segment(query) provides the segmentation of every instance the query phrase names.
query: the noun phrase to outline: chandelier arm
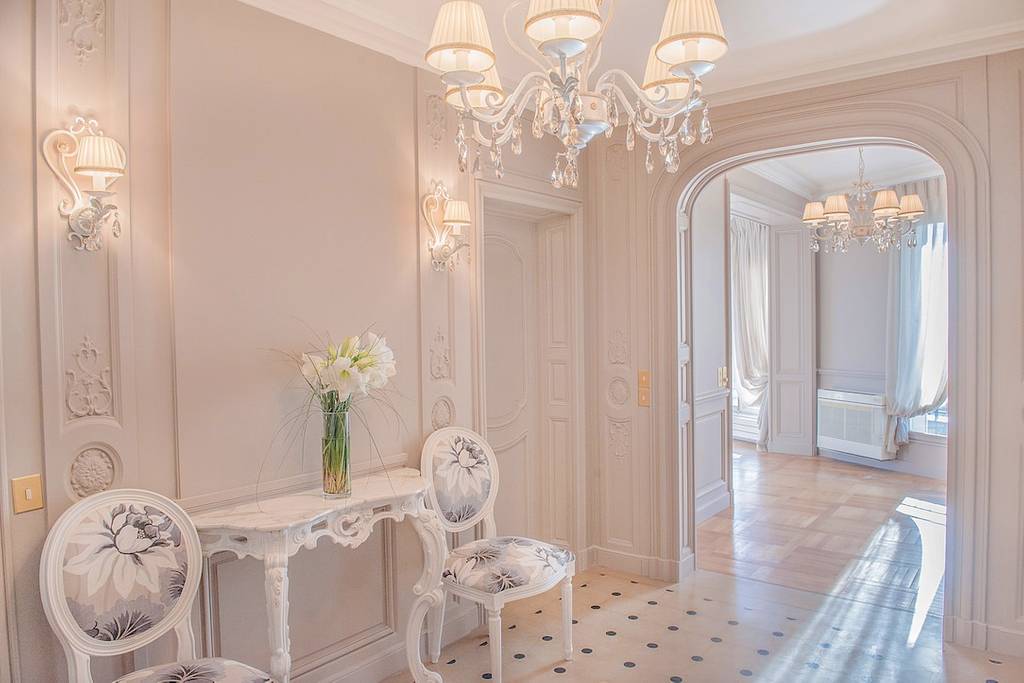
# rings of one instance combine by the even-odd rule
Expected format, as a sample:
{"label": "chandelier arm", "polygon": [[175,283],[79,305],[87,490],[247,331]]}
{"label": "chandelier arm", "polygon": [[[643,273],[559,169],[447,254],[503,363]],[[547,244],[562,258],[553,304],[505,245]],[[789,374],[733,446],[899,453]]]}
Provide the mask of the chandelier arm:
{"label": "chandelier arm", "polygon": [[509,17],[512,10],[516,9],[522,5],[524,0],[517,0],[508,5],[504,11],[502,20],[503,28],[507,41],[513,49],[540,69],[545,72],[550,70],[554,67],[550,63],[546,62],[537,56],[534,52],[527,50],[523,47],[514,39],[509,26]]}
{"label": "chandelier arm", "polygon": [[532,72],[524,76],[511,95],[509,95],[502,106],[492,113],[487,113],[485,108],[473,107],[468,96],[468,90],[466,86],[460,86],[460,92],[465,110],[474,120],[493,125],[498,124],[505,120],[512,111],[520,104],[526,102],[531,95],[539,89],[544,89],[549,83],[547,76],[539,72]]}
{"label": "chandelier arm", "polygon": [[[500,146],[505,144],[511,139],[514,128],[514,120],[522,115],[533,96],[538,91],[544,89],[543,85],[534,85],[522,94],[515,107],[508,111],[503,118],[493,122],[481,120],[474,116],[470,117],[473,122],[472,139],[482,147],[489,148],[496,144]],[[481,123],[492,126],[493,138],[485,135],[481,127]],[[478,111],[473,109],[474,114]]]}
{"label": "chandelier arm", "polygon": [[694,110],[703,104],[703,100],[694,86],[695,80],[691,79],[691,86],[686,98],[680,100],[677,104],[665,107],[651,100],[636,83],[629,74],[620,69],[612,69],[601,75],[596,86],[596,91],[601,92],[607,87],[611,86],[629,113],[635,117],[638,113],[616,81],[623,81],[645,110],[650,114],[659,118],[671,118],[685,112]]}

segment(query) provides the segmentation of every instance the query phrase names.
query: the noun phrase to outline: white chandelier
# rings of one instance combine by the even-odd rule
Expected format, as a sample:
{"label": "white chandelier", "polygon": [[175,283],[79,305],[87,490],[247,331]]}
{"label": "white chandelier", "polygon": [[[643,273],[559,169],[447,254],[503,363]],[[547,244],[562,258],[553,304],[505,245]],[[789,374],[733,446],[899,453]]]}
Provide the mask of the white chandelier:
{"label": "white chandelier", "polygon": [[[701,80],[728,49],[715,0],[671,0],[664,18],[660,38],[649,52],[643,85],[639,85],[624,71],[614,68],[597,75],[602,41],[613,14],[615,0],[530,0],[523,29],[528,47],[516,42],[509,25],[510,13],[526,1],[519,0],[508,5],[502,20],[509,45],[539,68],[525,76],[509,94],[502,90],[483,8],[472,0],[451,0],[440,6],[425,61],[441,72],[448,102],[460,112],[456,141],[460,171],[470,169],[470,141],[477,143],[473,172],[480,171],[481,149],[487,149],[497,178],[503,175],[502,151],[507,143],[516,155],[522,153],[523,113],[531,105],[534,112],[530,131],[538,140],[548,133],[560,139],[564,149],[557,154],[551,180],[554,187],[579,187],[578,156],[592,138],[603,133],[609,138],[624,116],[627,124],[626,147],[632,151],[639,135],[647,144],[646,170],[653,172],[655,148],[670,174],[679,169],[679,147],[711,141],[713,134]],[[691,115],[702,108],[698,125]]]}
{"label": "white chandelier", "polygon": [[863,148],[859,148],[859,175],[852,194],[829,195],[824,202],[810,202],[805,205],[803,221],[810,229],[810,251],[846,253],[850,243],[854,241],[861,245],[873,240],[879,252],[885,252],[890,248],[901,249],[905,243],[909,249],[917,246],[915,223],[926,211],[919,195],[911,194],[899,197],[893,189],[882,189],[875,192],[872,184],[866,180]]}

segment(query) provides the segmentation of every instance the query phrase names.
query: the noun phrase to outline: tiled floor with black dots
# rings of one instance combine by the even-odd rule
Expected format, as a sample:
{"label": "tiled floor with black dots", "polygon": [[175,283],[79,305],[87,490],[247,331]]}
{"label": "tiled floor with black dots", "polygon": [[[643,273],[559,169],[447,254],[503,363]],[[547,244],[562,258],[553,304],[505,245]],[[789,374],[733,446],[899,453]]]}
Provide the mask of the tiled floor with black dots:
{"label": "tiled floor with black dots", "polygon": [[[574,582],[574,660],[567,662],[562,659],[559,590],[510,604],[502,611],[504,681],[620,681],[686,683],[730,681],[908,683],[1019,683],[1024,680],[1024,661],[942,643],[940,619],[928,614],[917,624],[911,611],[884,608],[853,600],[792,589],[700,570],[680,584],[667,584],[596,568],[579,574]],[[428,665],[450,683],[491,680],[486,627],[444,648],[438,664]],[[402,673],[387,680],[391,683],[405,683],[411,676]]]}

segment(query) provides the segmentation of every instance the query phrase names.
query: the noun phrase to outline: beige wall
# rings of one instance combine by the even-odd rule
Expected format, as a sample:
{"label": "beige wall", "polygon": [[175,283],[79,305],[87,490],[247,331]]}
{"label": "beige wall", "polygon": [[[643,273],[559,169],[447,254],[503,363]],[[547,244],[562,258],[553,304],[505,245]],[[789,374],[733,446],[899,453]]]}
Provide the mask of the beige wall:
{"label": "beige wall", "polygon": [[[103,36],[85,32],[96,48],[83,60],[77,60],[53,0],[12,0],[0,9],[5,97],[0,107],[4,151],[0,248],[0,391],[4,392],[0,454],[8,476],[44,472],[49,503],[45,510],[11,517],[5,484],[0,488],[2,545],[11,628],[20,681],[62,681],[64,659],[43,617],[38,595],[37,558],[48,527],[71,501],[69,463],[89,439],[108,444],[117,461],[116,486],[142,486],[176,497],[193,510],[269,490],[316,481],[316,422],[289,446],[278,429],[302,400],[291,370],[278,352],[301,350],[314,334],[351,335],[371,326],[387,335],[400,363],[394,402],[404,426],[367,411],[381,453],[371,454],[363,428],[356,425],[357,466],[418,464],[421,438],[446,421],[450,404],[454,423],[479,428],[474,309],[480,299],[474,271],[476,240],[455,272],[435,273],[430,266],[418,197],[443,180],[456,197],[475,202],[477,181],[455,169],[455,116],[439,101],[440,79],[360,47],[230,0],[107,1]],[[300,554],[292,562],[291,620],[294,670],[300,680],[376,680],[404,667],[404,624],[421,561],[419,543],[408,524],[382,528],[355,552],[331,546]],[[96,255],[71,251],[55,209],[59,186],[36,152],[46,131],[69,124],[71,107],[94,116],[129,149],[128,176],[116,186],[125,232]],[[217,559],[211,578],[216,602],[215,639],[222,653],[264,667],[268,664],[262,569],[258,562]],[[114,369],[115,413],[107,419],[65,421],[62,368],[84,333],[92,334]],[[547,182],[554,145],[529,139],[523,158],[506,155],[507,178],[493,184],[578,200],[579,192],[552,190]],[[111,680],[129,667],[171,657],[170,643],[160,642],[136,657],[95,663],[96,680]],[[457,637],[478,622],[475,608],[465,603],[448,609],[446,638]],[[431,360],[442,353],[452,360],[444,372],[431,372]],[[0,656],[0,681],[7,680],[7,660]],[[37,165],[39,200],[32,195]]]}

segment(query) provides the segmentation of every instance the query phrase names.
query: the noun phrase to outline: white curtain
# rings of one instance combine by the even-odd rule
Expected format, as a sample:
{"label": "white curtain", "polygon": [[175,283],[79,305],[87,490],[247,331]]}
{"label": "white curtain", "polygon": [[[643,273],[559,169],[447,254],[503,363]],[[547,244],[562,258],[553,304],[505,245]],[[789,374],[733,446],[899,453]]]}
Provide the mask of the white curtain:
{"label": "white curtain", "polygon": [[768,302],[769,226],[734,214],[731,218],[731,273],[734,386],[741,408],[758,408],[759,449],[765,449],[767,444],[769,419],[768,382],[769,357],[768,336]]}
{"label": "white curtain", "polygon": [[918,193],[925,203],[927,212],[917,224],[917,247],[889,253],[889,278],[887,310],[886,397],[886,449],[895,454],[909,439],[909,418],[930,412],[945,402],[947,393],[948,359],[948,230],[946,214],[945,180],[940,177],[894,187],[898,194]]}

